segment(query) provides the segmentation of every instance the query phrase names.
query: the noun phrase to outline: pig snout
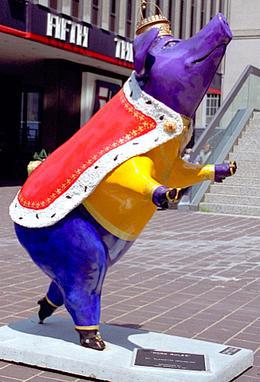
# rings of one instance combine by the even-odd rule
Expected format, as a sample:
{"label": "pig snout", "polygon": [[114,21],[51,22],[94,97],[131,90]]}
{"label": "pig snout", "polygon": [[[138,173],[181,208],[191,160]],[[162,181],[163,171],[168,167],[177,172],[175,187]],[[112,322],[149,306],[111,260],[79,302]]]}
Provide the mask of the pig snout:
{"label": "pig snout", "polygon": [[197,35],[201,34],[212,43],[214,42],[216,46],[217,45],[224,44],[226,45],[231,41],[232,37],[232,33],[225,17],[223,14],[219,13],[214,17],[211,20]]}
{"label": "pig snout", "polygon": [[224,43],[227,44],[230,42],[233,36],[232,37],[232,33],[228,23],[224,15],[220,13],[216,15],[217,20],[218,19],[221,29],[222,27],[222,31],[224,38]]}
{"label": "pig snout", "polygon": [[187,57],[186,62],[187,67],[193,64],[198,64],[203,63],[206,59],[211,58],[215,58],[223,55],[226,47],[232,38],[232,33],[230,29],[226,19],[223,15],[219,13],[199,32],[193,37],[189,40],[185,41],[189,50],[193,47],[194,54]]}

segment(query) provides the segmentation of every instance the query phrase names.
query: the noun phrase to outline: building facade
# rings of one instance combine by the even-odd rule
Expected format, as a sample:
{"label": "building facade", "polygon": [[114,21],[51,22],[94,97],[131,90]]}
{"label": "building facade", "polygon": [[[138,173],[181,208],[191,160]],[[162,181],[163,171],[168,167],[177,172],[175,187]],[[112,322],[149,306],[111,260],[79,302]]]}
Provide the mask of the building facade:
{"label": "building facade", "polygon": [[[117,92],[133,69],[133,48],[132,43],[135,33],[136,22],[139,18],[139,0],[1,0],[0,19],[0,79],[2,87],[0,107],[2,120],[0,127],[0,182],[10,178],[24,179],[26,175],[26,165],[34,153],[44,148],[49,153],[66,140],[105,103]],[[148,3],[148,12],[157,12],[156,6],[160,7],[164,15],[170,19],[175,37],[187,39],[197,32],[219,11],[227,14],[227,0],[155,0],[156,5]],[[221,94],[221,85],[224,72],[224,64],[217,74],[202,105],[196,115],[196,127],[205,127],[220,104]]]}
{"label": "building facade", "polygon": [[223,83],[223,93],[224,97],[228,94],[243,71],[249,64],[260,68],[260,0],[229,0],[227,6],[227,15],[233,35],[233,39],[227,51],[225,65],[226,63],[225,71],[225,75]]}
{"label": "building facade", "polygon": [[123,24],[120,17],[122,10],[118,1],[99,1],[51,0],[45,1],[1,0],[0,19],[0,79],[2,88],[0,105],[1,111],[0,138],[0,179],[2,183],[14,178],[23,180],[26,176],[26,166],[35,151],[39,152],[43,148],[49,153],[66,140],[96,111],[119,90],[133,68],[133,58],[132,41],[130,37],[133,32],[134,5],[124,9],[127,13]]}

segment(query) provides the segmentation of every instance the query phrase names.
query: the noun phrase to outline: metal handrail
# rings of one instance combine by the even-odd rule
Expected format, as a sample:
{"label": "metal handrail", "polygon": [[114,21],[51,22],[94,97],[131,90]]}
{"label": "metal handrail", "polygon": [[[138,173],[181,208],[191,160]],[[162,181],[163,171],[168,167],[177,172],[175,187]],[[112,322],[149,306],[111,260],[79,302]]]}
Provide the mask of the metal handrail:
{"label": "metal handrail", "polygon": [[195,159],[198,154],[200,150],[211,135],[212,130],[216,127],[223,116],[231,104],[242,87],[249,76],[252,74],[260,77],[260,69],[249,64],[244,70],[225,99],[223,103],[214,116],[212,120],[208,126],[202,134],[199,139],[193,147],[193,151],[191,155],[191,159]]}
{"label": "metal handrail", "polygon": [[[246,67],[238,79],[222,105],[218,110],[210,124],[200,137],[198,141],[195,145],[191,157],[192,162],[198,155],[201,149],[204,147],[205,143],[209,141],[222,118],[236,97],[250,75],[254,75],[260,78],[260,69],[250,65]],[[254,111],[259,111],[257,108],[249,108],[237,110],[234,115],[228,126],[227,131],[231,129],[232,133],[230,136],[222,137],[221,144],[217,146],[218,150],[215,150],[207,160],[208,162],[215,163],[223,162],[238,138],[241,132],[251,117]],[[200,203],[211,182],[207,181],[192,187],[181,200],[178,205],[178,209],[188,209],[197,210]]]}

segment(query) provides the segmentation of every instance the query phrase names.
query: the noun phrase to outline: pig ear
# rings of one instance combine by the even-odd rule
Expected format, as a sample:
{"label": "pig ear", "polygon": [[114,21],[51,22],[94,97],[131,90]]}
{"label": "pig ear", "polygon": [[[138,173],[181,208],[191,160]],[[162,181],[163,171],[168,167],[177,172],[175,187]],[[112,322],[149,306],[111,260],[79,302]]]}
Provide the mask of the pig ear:
{"label": "pig ear", "polygon": [[139,74],[142,70],[144,66],[147,54],[153,42],[156,38],[159,32],[159,28],[153,28],[148,31],[141,34],[135,38],[134,43],[134,64],[136,73]]}

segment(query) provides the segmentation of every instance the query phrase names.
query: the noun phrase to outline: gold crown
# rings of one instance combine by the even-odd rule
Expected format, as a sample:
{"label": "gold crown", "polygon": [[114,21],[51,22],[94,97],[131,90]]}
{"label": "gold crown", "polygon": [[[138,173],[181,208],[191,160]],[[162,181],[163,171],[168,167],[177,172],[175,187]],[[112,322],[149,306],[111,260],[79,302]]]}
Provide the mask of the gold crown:
{"label": "gold crown", "polygon": [[[168,19],[164,16],[163,16],[161,11],[159,7],[151,2],[149,2],[142,0],[140,6],[140,15],[141,15],[139,23],[137,25],[136,31],[136,35],[138,35],[154,27],[159,28],[159,36],[171,35],[172,33],[170,27],[170,23]],[[143,14],[146,9],[148,3],[150,3],[154,5],[154,7],[158,9],[159,13],[148,17],[144,17]]]}

